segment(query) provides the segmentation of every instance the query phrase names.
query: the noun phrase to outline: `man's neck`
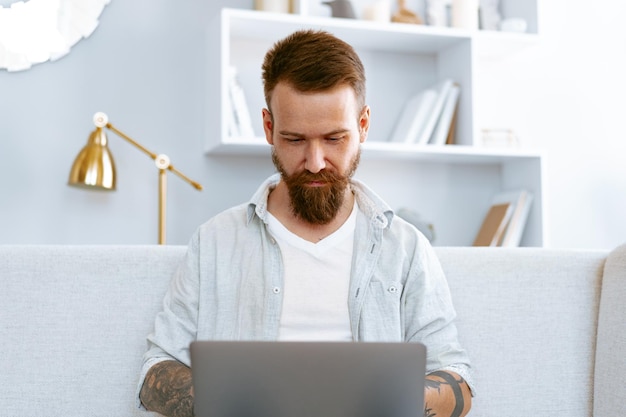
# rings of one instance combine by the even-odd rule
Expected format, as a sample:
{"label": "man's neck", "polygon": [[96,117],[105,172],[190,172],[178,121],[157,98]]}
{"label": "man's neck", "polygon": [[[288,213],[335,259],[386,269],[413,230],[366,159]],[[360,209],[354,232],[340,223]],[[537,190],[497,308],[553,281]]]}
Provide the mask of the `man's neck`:
{"label": "man's neck", "polygon": [[320,241],[333,233],[341,227],[349,217],[352,211],[354,204],[354,195],[349,187],[346,189],[343,203],[336,216],[328,224],[313,224],[306,221],[293,213],[291,206],[288,190],[284,182],[280,181],[271,192],[268,199],[268,211],[286,227],[289,231],[306,240],[315,243]]}

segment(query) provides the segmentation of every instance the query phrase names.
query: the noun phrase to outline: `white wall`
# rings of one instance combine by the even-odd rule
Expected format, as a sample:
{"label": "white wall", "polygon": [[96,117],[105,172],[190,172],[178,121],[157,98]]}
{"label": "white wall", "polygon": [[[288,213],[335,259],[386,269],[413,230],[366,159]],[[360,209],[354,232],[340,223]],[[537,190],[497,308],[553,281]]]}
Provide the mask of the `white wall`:
{"label": "white wall", "polygon": [[[89,39],[79,42],[69,55],[54,63],[40,64],[25,72],[0,74],[0,244],[31,243],[111,243],[148,244],[156,242],[157,208],[157,173],[151,161],[112,134],[108,134],[118,167],[118,192],[99,194],[66,187],[70,165],[93,127],[91,117],[95,111],[106,111],[116,126],[158,153],[168,153],[176,167],[206,187],[201,194],[171,174],[169,178],[168,243],[185,244],[196,226],[218,211],[247,199],[262,178],[274,171],[269,161],[258,158],[208,157],[203,155],[205,99],[207,92],[204,79],[206,59],[215,57],[203,48],[205,29],[211,20],[210,5],[206,0],[188,0],[184,3],[148,0],[112,0],[100,18],[101,25]],[[481,61],[478,67],[481,79],[480,102],[483,127],[511,127],[519,134],[525,147],[546,149],[546,234],[549,247],[612,248],[626,240],[626,172],[623,124],[626,90],[626,27],[620,22],[626,14],[626,4],[609,0],[543,0],[541,12],[541,40],[538,45],[500,61]]]}
{"label": "white wall", "polygon": [[607,0],[590,2],[579,0],[542,0],[540,12],[540,40],[537,45],[500,62],[482,62],[479,68],[483,79],[480,103],[484,118],[482,127],[512,127],[519,135],[525,147],[545,150],[546,222],[546,237],[547,247],[610,248],[626,241],[626,132],[623,127],[626,114],[626,27],[622,22],[626,12],[626,3]]}

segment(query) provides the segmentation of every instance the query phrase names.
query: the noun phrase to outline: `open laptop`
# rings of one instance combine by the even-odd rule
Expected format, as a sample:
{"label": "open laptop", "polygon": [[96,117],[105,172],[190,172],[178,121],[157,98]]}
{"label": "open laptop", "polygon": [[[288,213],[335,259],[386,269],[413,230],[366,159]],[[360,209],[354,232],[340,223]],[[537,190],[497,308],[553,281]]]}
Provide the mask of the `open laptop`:
{"label": "open laptop", "polygon": [[383,343],[317,342],[197,341],[190,346],[196,417],[415,417],[424,415],[423,405],[426,353],[425,345],[415,343]]}

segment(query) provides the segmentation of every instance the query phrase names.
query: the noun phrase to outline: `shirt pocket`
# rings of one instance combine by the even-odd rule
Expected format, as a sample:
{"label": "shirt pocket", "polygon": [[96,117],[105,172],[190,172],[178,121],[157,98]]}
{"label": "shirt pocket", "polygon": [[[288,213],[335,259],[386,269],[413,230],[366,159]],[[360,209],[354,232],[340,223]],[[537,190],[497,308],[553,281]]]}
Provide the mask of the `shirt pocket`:
{"label": "shirt pocket", "polygon": [[401,297],[403,288],[400,283],[389,283],[378,281],[371,281],[368,288],[363,305],[361,317],[361,327],[363,340],[394,341],[403,341],[401,305]]}

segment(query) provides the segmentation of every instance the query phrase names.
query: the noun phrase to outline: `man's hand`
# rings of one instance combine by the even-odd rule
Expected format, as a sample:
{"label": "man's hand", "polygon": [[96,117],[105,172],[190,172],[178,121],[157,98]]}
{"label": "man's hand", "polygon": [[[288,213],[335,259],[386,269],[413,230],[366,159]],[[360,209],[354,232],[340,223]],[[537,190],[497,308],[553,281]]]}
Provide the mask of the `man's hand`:
{"label": "man's hand", "polygon": [[191,369],[183,364],[173,360],[167,360],[156,364],[149,369],[140,393],[140,398],[143,404],[148,410],[157,412],[168,417],[193,417],[193,393]]}
{"label": "man's hand", "polygon": [[463,417],[468,413],[471,407],[471,395],[469,387],[463,378],[455,373],[447,371],[437,371],[426,375],[425,396],[425,417]]}

